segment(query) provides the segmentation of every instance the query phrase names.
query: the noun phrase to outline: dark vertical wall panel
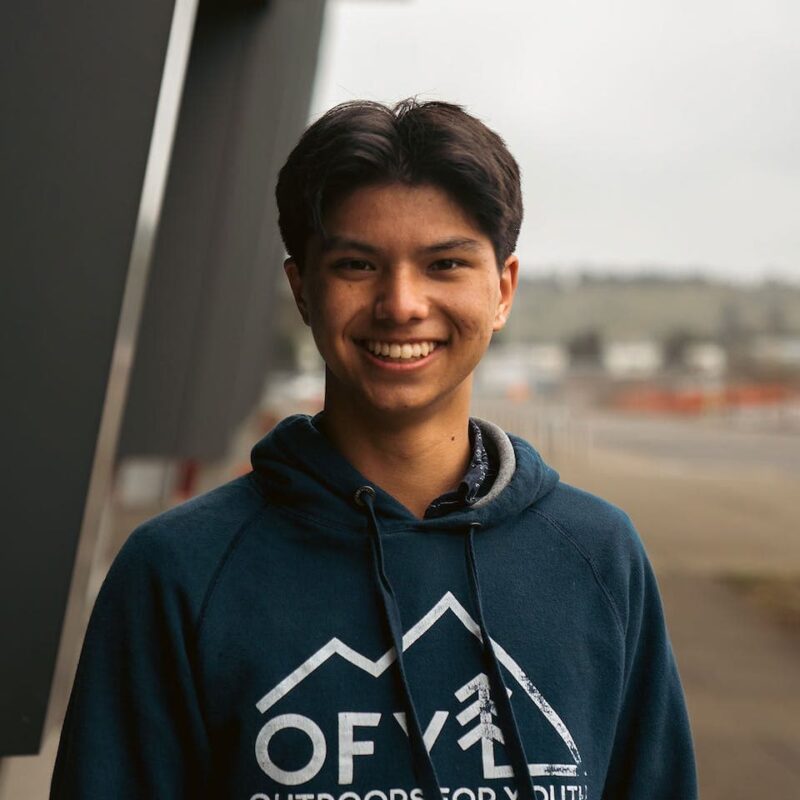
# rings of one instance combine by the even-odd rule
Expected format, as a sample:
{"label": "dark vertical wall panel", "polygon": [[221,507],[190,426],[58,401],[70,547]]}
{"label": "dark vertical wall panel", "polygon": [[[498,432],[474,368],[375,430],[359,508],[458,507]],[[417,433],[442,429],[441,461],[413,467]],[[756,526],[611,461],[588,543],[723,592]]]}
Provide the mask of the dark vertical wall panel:
{"label": "dark vertical wall panel", "polygon": [[0,755],[34,753],[38,747],[105,392],[167,44],[173,5],[169,2],[105,2],[86,0],[80,3],[3,3],[0,7],[0,223],[3,232],[0,253],[0,358],[4,379],[0,402],[3,459],[2,504],[4,517],[0,583]]}
{"label": "dark vertical wall panel", "polygon": [[212,459],[223,454],[234,428],[256,403],[268,366],[273,289],[280,276],[282,250],[277,231],[274,187],[277,171],[307,121],[325,0],[275,0],[266,4],[201,4],[185,87],[174,153],[143,315],[120,446],[120,455],[155,455]]}

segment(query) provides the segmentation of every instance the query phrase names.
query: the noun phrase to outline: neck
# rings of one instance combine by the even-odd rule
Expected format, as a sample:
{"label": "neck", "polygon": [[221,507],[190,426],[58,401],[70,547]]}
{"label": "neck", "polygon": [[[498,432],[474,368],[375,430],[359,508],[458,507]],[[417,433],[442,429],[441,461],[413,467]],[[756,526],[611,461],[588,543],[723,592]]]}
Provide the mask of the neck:
{"label": "neck", "polygon": [[374,413],[365,413],[363,409],[341,406],[326,397],[325,413],[322,419],[322,427],[326,435],[356,469],[397,499],[417,517],[422,518],[427,508],[434,499],[458,485],[469,463],[470,447],[468,426],[469,416],[468,404],[442,412],[405,419],[393,419],[391,425],[387,425],[386,418]]}

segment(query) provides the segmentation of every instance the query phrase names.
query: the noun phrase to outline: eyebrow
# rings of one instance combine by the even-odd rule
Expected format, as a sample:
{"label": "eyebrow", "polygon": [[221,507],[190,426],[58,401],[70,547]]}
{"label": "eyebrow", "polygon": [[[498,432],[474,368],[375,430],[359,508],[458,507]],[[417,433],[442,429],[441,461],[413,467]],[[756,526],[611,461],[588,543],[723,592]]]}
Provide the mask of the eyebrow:
{"label": "eyebrow", "polygon": [[[322,252],[329,252],[333,250],[354,250],[373,255],[380,254],[380,248],[365,242],[335,235],[325,237],[322,243]],[[477,250],[482,246],[478,240],[466,237],[454,237],[449,239],[419,248],[417,252],[421,254],[434,254],[456,249]]]}
{"label": "eyebrow", "polygon": [[332,250],[355,250],[374,255],[380,252],[379,248],[364,242],[349,238],[332,235],[324,238],[321,245],[322,252],[328,252]]}
{"label": "eyebrow", "polygon": [[481,243],[474,239],[463,237],[456,237],[421,248],[419,252],[431,254],[457,249],[475,250],[480,249]]}

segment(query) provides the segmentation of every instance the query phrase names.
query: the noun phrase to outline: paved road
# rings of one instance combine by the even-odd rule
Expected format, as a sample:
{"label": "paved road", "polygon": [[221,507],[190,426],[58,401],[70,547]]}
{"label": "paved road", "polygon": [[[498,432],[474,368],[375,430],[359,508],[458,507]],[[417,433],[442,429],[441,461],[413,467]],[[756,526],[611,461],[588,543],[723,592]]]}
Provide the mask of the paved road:
{"label": "paved road", "polygon": [[603,449],[611,449],[654,458],[680,461],[706,467],[735,467],[740,465],[758,468],[768,468],[797,475],[800,481],[800,434],[795,431],[775,432],[763,432],[727,426],[704,420],[668,420],[627,415],[593,415],[587,419],[594,445]]}
{"label": "paved road", "polygon": [[702,800],[739,800],[795,798],[800,794],[800,692],[796,689],[800,668],[800,644],[742,600],[717,583],[701,576],[667,573],[660,580],[667,618],[687,697],[696,750]]}
{"label": "paved road", "polygon": [[785,426],[777,425],[777,418],[768,416],[731,418],[719,417],[660,417],[652,415],[612,413],[595,410],[515,402],[494,398],[477,398],[473,406],[475,415],[493,420],[503,427],[528,439],[545,453],[555,446],[586,450],[591,447],[709,469],[745,467],[757,469],[770,469],[800,477],[800,425],[786,417]]}

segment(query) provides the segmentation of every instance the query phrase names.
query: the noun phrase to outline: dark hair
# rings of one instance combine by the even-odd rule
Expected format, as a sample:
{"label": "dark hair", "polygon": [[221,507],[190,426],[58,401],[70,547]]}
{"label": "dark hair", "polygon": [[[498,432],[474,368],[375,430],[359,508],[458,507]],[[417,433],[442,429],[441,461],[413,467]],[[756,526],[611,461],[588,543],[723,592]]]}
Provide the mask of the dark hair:
{"label": "dark hair", "polygon": [[391,107],[372,101],[351,101],[332,108],[305,131],[279,174],[276,190],[280,230],[288,255],[301,264],[309,236],[315,233],[325,236],[323,218],[327,207],[360,186],[392,182],[414,185],[431,184],[444,190],[469,214],[492,242],[499,267],[515,249],[523,214],[519,167],[501,137],[457,105],[438,101],[422,102],[412,98],[404,100]]}

